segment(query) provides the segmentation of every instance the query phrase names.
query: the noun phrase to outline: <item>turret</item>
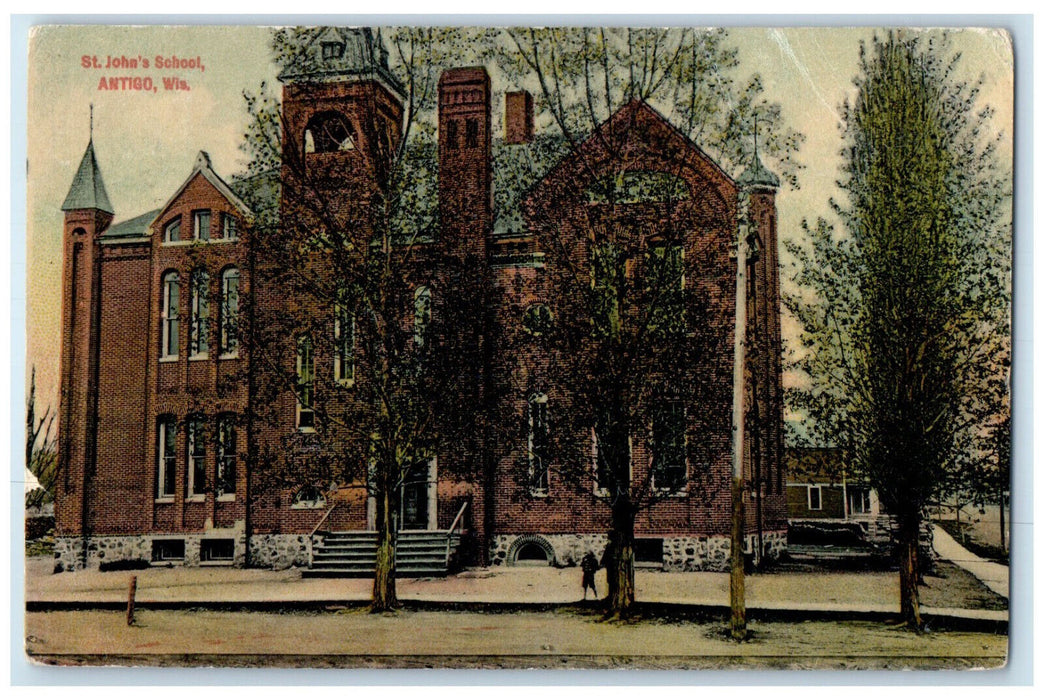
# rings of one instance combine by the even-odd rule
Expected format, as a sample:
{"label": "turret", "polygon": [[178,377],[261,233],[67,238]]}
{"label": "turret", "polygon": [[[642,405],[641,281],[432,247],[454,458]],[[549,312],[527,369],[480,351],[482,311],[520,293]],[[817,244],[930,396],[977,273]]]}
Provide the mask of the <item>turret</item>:
{"label": "turret", "polygon": [[[61,359],[61,387],[59,417],[59,472],[61,476],[57,485],[56,525],[59,535],[86,534],[89,517],[87,492],[96,457],[96,438],[100,293],[99,238],[112,222],[114,213],[105,188],[91,138],[61,208],[64,213]],[[79,554],[86,563],[85,546]]]}

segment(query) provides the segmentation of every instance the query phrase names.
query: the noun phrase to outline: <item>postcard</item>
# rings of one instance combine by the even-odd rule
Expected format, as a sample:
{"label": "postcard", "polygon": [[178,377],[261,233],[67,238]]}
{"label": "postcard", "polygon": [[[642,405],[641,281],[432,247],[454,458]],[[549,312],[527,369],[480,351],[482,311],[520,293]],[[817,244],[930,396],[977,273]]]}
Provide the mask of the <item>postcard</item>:
{"label": "postcard", "polygon": [[29,37],[25,653],[40,665],[727,669],[997,669],[1008,660],[1011,422],[1010,398],[1014,68],[1012,37],[1002,29],[871,27],[490,27],[360,26],[34,26]]}

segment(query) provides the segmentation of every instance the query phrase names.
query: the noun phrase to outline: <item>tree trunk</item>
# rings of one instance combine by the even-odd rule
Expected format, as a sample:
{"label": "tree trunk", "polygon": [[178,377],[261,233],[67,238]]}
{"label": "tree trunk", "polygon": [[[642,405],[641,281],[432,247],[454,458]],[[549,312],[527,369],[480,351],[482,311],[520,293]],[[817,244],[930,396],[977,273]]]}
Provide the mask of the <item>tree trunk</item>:
{"label": "tree trunk", "polygon": [[915,521],[911,524],[904,524],[899,527],[899,556],[900,610],[902,618],[911,630],[920,632],[922,627],[919,604],[919,597],[917,585],[918,577],[918,546],[919,522]]}
{"label": "tree trunk", "polygon": [[628,506],[614,506],[613,525],[609,535],[608,555],[606,559],[607,581],[607,617],[620,618],[627,617],[635,601],[634,555],[633,514]]}
{"label": "tree trunk", "polygon": [[376,527],[377,531],[377,543],[371,608],[371,612],[383,612],[395,609],[398,605],[396,586],[395,558],[396,548],[396,529],[394,504],[387,489],[377,497]]}

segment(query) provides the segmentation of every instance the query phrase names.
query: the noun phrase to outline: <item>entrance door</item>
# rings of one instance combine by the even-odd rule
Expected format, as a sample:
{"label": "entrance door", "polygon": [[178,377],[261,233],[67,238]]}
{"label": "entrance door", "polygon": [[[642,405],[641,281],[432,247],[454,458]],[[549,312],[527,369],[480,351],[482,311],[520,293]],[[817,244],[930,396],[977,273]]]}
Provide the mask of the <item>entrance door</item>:
{"label": "entrance door", "polygon": [[409,472],[403,486],[401,508],[402,506],[401,530],[423,530],[428,529],[429,517],[429,463],[425,461],[415,465]]}

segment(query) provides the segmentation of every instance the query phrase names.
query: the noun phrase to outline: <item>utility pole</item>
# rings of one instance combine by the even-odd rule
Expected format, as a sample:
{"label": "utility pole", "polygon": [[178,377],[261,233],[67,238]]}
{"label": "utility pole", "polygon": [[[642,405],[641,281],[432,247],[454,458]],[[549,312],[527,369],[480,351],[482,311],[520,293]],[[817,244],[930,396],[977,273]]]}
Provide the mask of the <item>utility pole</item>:
{"label": "utility pole", "polygon": [[741,193],[737,234],[733,396],[732,435],[732,450],[733,454],[731,492],[732,510],[730,596],[731,622],[731,635],[734,640],[743,641],[747,635],[746,622],[744,566],[744,534],[743,473],[745,413],[745,391],[747,304],[746,293],[747,289],[748,227],[748,197]]}

